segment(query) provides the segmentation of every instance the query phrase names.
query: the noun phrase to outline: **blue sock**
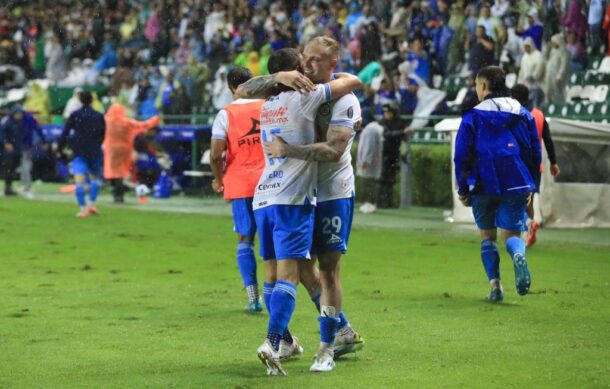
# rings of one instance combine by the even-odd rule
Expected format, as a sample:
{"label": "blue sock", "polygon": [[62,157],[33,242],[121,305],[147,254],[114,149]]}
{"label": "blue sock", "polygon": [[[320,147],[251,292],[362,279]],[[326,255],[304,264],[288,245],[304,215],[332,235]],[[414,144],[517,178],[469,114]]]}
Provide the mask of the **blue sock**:
{"label": "blue sock", "polygon": [[271,310],[267,336],[275,350],[279,350],[279,343],[282,337],[285,333],[288,327],[289,322],[294,311],[296,303],[296,285],[284,280],[278,280],[271,296]]}
{"label": "blue sock", "polygon": [[79,184],[77,182],[76,186],[76,190],[75,192],[78,205],[82,208],[86,206],[85,192],[85,188],[83,183]]}
{"label": "blue sock", "polygon": [[[349,322],[342,310],[339,315],[339,317],[340,321],[338,326],[337,329],[339,329],[343,328],[349,324]],[[317,292],[317,294],[311,297],[312,303],[313,301],[315,305],[318,312],[320,312],[320,298],[321,294]]]}
{"label": "blue sock", "polygon": [[513,257],[513,260],[516,254],[521,254],[524,258],[526,249],[525,243],[521,238],[514,236],[509,238],[506,241],[506,248],[512,259]]}
{"label": "blue sock", "polygon": [[350,324],[349,323],[349,322],[342,310],[339,315],[339,323],[337,327],[337,329],[340,329],[345,327]]}
{"label": "blue sock", "polygon": [[483,265],[486,273],[490,281],[494,279],[499,279],[499,263],[500,259],[496,243],[490,239],[486,239],[481,242],[481,256]]}
{"label": "blue sock", "polygon": [[271,311],[271,298],[273,290],[275,286],[275,282],[273,284],[265,282],[263,285],[263,294],[265,305],[270,315]]}
{"label": "blue sock", "polygon": [[331,345],[334,344],[335,336],[340,321],[339,317],[333,317],[319,316],[320,330],[321,342],[326,343]]}
{"label": "blue sock", "polygon": [[89,193],[89,197],[92,204],[96,201],[99,191],[100,187],[100,180],[96,179],[91,181],[90,186]]}
{"label": "blue sock", "polygon": [[256,259],[254,255],[254,242],[238,242],[237,258],[237,262],[239,270],[241,274],[244,285],[246,287],[257,284],[256,267]]}

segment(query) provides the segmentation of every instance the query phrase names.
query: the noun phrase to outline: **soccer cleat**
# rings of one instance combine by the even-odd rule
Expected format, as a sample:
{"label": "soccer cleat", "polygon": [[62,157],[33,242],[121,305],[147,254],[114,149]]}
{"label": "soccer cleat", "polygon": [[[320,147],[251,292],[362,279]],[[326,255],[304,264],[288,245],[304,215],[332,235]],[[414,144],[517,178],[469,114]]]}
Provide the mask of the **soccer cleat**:
{"label": "soccer cleat", "polygon": [[88,209],[81,209],[76,215],[77,218],[86,218],[88,217],[90,213],[89,213]]}
{"label": "soccer cleat", "polygon": [[328,372],[333,370],[335,364],[332,352],[320,350],[314,358],[314,362],[310,368],[310,372]]}
{"label": "soccer cleat", "polygon": [[363,338],[348,325],[338,331],[335,338],[334,347],[334,357],[337,358],[343,355],[350,353],[354,353],[360,350],[364,347],[365,342]]}
{"label": "soccer cleat", "polygon": [[531,277],[527,266],[527,262],[524,256],[520,254],[516,254],[513,260],[515,275],[515,282],[517,291],[519,295],[525,295],[528,293],[531,283]]}
{"label": "soccer cleat", "polygon": [[255,301],[247,304],[245,309],[247,313],[258,313],[263,311],[263,307],[261,302],[259,301]]}
{"label": "soccer cleat", "polygon": [[267,338],[264,343],[257,349],[257,353],[258,357],[261,361],[267,368],[267,375],[286,375],[286,373],[282,367],[280,361],[279,352],[274,350],[271,344]]}
{"label": "soccer cleat", "polygon": [[279,354],[280,359],[283,360],[288,359],[292,357],[296,357],[300,356],[303,352],[303,347],[299,343],[298,338],[292,335],[293,343],[291,344],[283,340],[280,341]]}
{"label": "soccer cleat", "polygon": [[490,293],[487,298],[490,302],[494,303],[498,303],[503,301],[504,295],[503,290],[500,288],[492,288]]}
{"label": "soccer cleat", "polygon": [[530,247],[534,245],[535,244],[537,239],[536,236],[537,229],[541,226],[540,225],[537,221],[532,221],[531,225],[528,231],[526,243],[526,247]]}
{"label": "soccer cleat", "polygon": [[91,215],[99,215],[99,213],[96,207],[92,205],[90,205],[87,209],[88,213]]}

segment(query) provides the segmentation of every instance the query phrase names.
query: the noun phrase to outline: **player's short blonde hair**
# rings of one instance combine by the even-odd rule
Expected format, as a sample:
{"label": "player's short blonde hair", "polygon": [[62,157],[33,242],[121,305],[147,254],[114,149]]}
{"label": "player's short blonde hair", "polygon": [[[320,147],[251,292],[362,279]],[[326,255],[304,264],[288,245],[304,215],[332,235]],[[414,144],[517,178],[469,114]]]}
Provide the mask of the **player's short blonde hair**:
{"label": "player's short blonde hair", "polygon": [[338,42],[334,39],[327,36],[319,36],[312,39],[308,44],[314,44],[322,46],[324,49],[326,54],[333,58],[339,58],[339,54],[340,46]]}

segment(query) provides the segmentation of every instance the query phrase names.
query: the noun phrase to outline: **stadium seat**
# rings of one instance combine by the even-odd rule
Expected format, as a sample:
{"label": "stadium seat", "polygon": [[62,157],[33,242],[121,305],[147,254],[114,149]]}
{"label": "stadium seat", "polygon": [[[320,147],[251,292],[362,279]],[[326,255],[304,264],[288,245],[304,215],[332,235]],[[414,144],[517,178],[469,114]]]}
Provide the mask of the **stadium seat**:
{"label": "stadium seat", "polygon": [[570,116],[574,114],[574,106],[569,104],[567,104],[563,106],[560,111],[561,116],[566,117]]}
{"label": "stadium seat", "polygon": [[468,89],[464,87],[460,89],[455,98],[455,100],[447,102],[447,105],[450,107],[455,106],[459,106],[463,101],[467,93]]}
{"label": "stadium seat", "polygon": [[573,113],[577,115],[579,115],[583,114],[585,110],[583,108],[583,104],[579,103],[575,103],[573,107]]}
{"label": "stadium seat", "polygon": [[603,102],[607,100],[609,87],[606,83],[606,85],[599,85],[596,87],[594,97],[591,99],[596,102]]}
{"label": "stadium seat", "polygon": [[583,89],[582,86],[578,85],[572,85],[574,86],[570,86],[566,87],[566,100],[569,101],[575,98],[580,98],[580,94],[581,94]]}
{"label": "stadium seat", "polygon": [[600,115],[607,115],[610,111],[610,104],[606,103],[600,105],[599,112]]}
{"label": "stadium seat", "polygon": [[547,114],[550,115],[554,115],[560,111],[561,109],[561,107],[555,104],[552,103],[548,105],[547,110]]}
{"label": "stadium seat", "polygon": [[602,61],[604,58],[604,56],[602,55],[594,55],[590,57],[590,59],[588,69],[589,70],[598,70]]}
{"label": "stadium seat", "polygon": [[610,73],[610,56],[605,56],[607,57],[604,57],[599,66],[598,71],[604,73]]}
{"label": "stadium seat", "polygon": [[583,81],[584,77],[584,72],[582,71],[576,71],[578,72],[574,72],[570,77],[569,81],[569,85],[581,85]]}
{"label": "stadium seat", "polygon": [[581,98],[584,100],[592,100],[595,95],[595,90],[596,86],[594,85],[586,85],[581,93]]}

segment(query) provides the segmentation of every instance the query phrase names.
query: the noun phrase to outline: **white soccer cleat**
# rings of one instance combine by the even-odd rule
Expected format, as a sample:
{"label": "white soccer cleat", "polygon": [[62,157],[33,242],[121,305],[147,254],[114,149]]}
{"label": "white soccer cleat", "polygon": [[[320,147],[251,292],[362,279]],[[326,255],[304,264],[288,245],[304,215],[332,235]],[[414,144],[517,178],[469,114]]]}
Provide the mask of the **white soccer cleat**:
{"label": "white soccer cleat", "polygon": [[310,368],[310,372],[328,372],[333,370],[335,364],[332,352],[326,351],[319,351],[314,358],[314,362]]}
{"label": "white soccer cleat", "polygon": [[280,359],[283,360],[299,356],[304,352],[303,347],[300,345],[297,337],[293,336],[293,343],[291,344],[283,340],[280,341],[279,354]]}
{"label": "white soccer cleat", "polygon": [[348,325],[343,328],[337,331],[334,344],[334,354],[335,358],[342,356],[349,353],[354,353],[362,349],[365,343],[363,338],[356,332],[355,332],[351,326]]}
{"label": "white soccer cleat", "polygon": [[280,361],[279,352],[274,350],[271,344],[267,338],[264,343],[257,349],[257,353],[258,357],[261,361],[267,368],[267,375],[286,375],[286,373],[282,367]]}

